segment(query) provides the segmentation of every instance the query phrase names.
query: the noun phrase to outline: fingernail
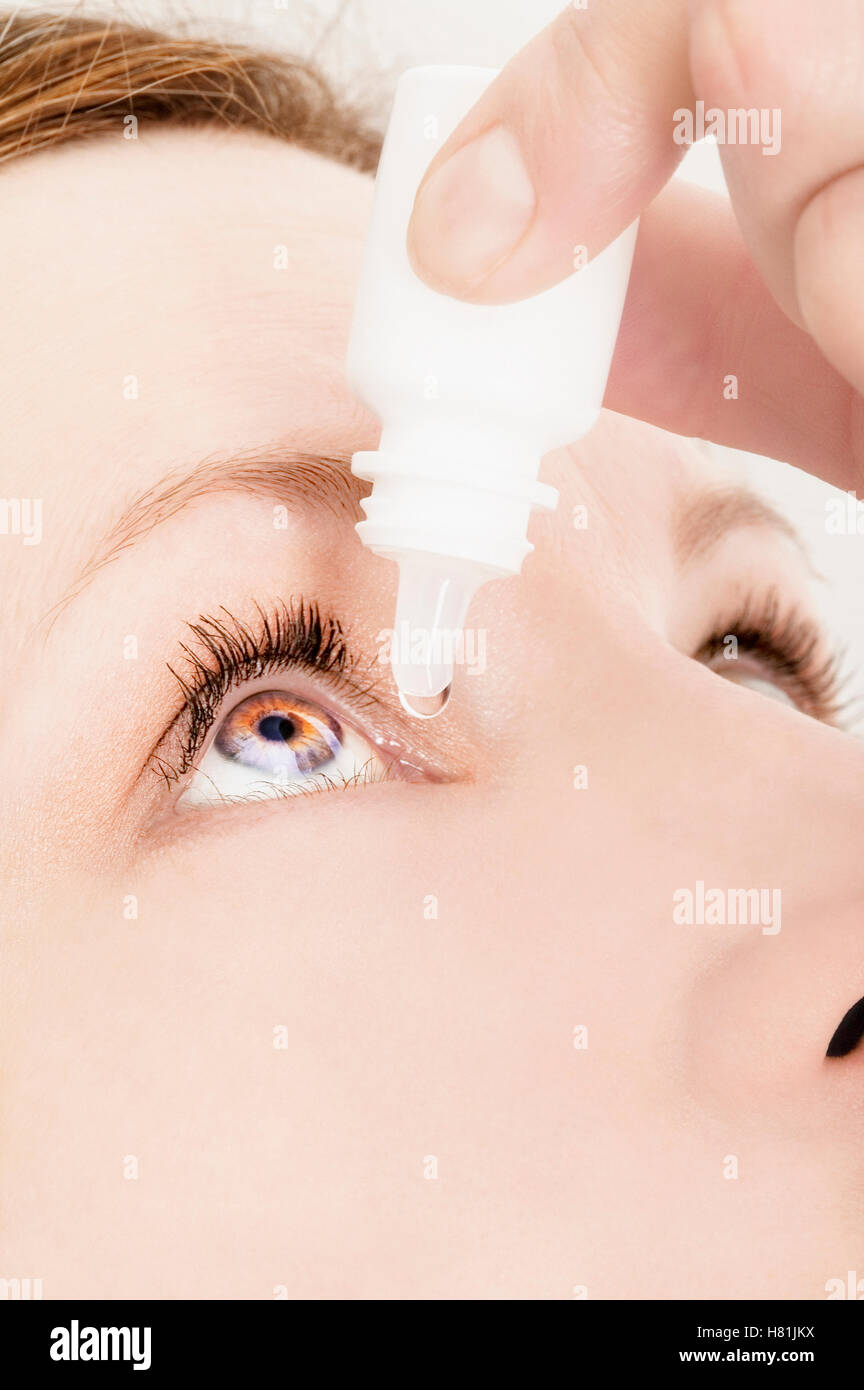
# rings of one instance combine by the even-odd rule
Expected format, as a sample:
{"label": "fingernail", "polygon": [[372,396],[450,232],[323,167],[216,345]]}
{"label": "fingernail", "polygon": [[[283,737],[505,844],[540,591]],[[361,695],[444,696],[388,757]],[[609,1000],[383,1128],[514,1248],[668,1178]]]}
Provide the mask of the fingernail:
{"label": "fingernail", "polygon": [[429,177],[417,195],[408,231],[408,251],[415,272],[435,287],[456,294],[469,293],[509,256],[530,226],[536,207],[535,193],[515,137],[504,127],[498,124],[457,151]]}

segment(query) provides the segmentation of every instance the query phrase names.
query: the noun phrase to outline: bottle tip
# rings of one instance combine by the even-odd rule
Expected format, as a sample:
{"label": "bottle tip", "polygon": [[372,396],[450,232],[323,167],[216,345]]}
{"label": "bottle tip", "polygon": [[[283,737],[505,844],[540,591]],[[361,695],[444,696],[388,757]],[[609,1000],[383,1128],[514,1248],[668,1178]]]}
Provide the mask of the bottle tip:
{"label": "bottle tip", "polygon": [[451,687],[449,683],[445,688],[433,695],[418,695],[406,693],[400,687],[398,690],[399,698],[403,708],[413,717],[423,719],[433,719],[444,710],[449,702]]}

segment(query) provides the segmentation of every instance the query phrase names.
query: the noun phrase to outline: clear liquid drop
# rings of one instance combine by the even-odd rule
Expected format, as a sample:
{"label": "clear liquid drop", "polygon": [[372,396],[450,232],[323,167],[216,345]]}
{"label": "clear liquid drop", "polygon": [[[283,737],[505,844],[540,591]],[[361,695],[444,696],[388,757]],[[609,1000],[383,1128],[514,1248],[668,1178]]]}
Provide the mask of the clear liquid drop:
{"label": "clear liquid drop", "polygon": [[413,717],[421,719],[432,719],[441,713],[446,707],[449,701],[451,690],[449,683],[444,689],[437,693],[429,696],[409,694],[398,689],[399,698],[403,708]]}

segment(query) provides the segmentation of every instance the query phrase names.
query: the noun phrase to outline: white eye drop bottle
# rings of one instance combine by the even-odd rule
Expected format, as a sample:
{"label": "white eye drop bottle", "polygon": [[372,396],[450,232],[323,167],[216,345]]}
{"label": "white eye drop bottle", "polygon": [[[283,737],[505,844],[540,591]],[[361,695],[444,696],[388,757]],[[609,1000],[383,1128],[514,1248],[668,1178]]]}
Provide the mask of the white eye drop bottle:
{"label": "white eye drop bottle", "polygon": [[492,578],[516,574],[533,547],[526,537],[531,508],[555,508],[557,491],[537,481],[541,456],[588,433],[599,414],[624,302],[637,230],[636,222],[593,260],[581,265],[580,247],[573,246],[574,272],[561,283],[531,299],[496,307],[467,304],[431,290],[415,275],[407,257],[406,234],[415,194],[431,158],[497,74],[495,69],[431,65],[408,70],[399,80],[376,180],[376,189],[351,331],[347,366],[350,389],[383,421],[379,448],[353,455],[352,472],[374,484],[357,530],[365,546],[399,563],[398,601],[389,654],[402,705],[421,718],[440,712],[448,700],[454,665],[464,656],[463,630],[470,602],[479,587]]}

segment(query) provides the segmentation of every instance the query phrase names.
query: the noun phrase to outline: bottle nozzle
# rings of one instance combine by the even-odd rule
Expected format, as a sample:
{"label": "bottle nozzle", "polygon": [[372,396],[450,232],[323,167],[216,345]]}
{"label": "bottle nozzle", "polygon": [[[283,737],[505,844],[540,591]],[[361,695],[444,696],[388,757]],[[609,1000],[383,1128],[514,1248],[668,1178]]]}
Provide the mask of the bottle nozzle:
{"label": "bottle nozzle", "polygon": [[465,661],[464,621],[476,588],[491,576],[484,568],[464,561],[422,553],[399,556],[399,585],[395,625],[391,646],[391,664],[403,707],[416,717],[429,718],[441,712],[447,703],[455,665]]}
{"label": "bottle nozzle", "polygon": [[441,692],[433,696],[416,696],[406,694],[402,689],[397,687],[400,702],[403,708],[414,718],[427,719],[434,718],[443,711],[449,701],[451,687],[449,683]]}

